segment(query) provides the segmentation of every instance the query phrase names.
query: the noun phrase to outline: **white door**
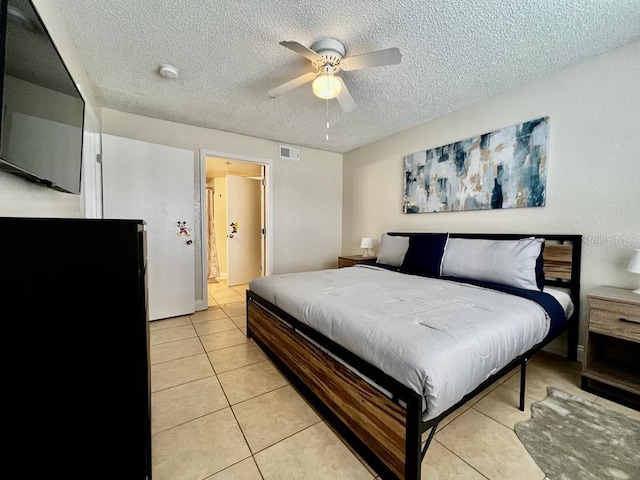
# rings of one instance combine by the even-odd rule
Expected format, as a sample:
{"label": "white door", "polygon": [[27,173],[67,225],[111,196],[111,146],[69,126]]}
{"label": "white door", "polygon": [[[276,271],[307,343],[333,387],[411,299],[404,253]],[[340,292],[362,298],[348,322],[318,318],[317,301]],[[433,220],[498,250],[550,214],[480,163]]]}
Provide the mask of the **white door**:
{"label": "white door", "polygon": [[229,286],[244,284],[262,275],[262,222],[261,193],[262,183],[260,179],[227,175],[227,222],[228,226],[227,241],[227,281]]}
{"label": "white door", "polygon": [[109,135],[103,135],[102,146],[103,180],[103,200],[104,218],[141,219],[146,221],[148,297],[149,320],[154,320],[193,313],[195,309],[195,287],[193,231],[194,223],[194,155],[192,151],[170,147]]}

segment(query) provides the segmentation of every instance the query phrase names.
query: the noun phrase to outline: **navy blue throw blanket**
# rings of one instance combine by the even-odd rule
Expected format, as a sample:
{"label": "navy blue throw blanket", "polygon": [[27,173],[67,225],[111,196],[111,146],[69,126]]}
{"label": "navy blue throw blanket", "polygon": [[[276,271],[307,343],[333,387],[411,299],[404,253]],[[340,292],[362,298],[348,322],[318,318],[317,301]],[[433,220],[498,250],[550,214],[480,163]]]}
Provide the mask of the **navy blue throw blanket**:
{"label": "navy blue throw blanket", "polygon": [[496,283],[453,277],[442,276],[444,277],[432,277],[455,282],[472,284],[478,286],[487,288],[522,297],[533,301],[540,305],[547,313],[550,318],[550,328],[546,338],[552,338],[562,332],[566,323],[566,319],[564,310],[560,303],[551,295],[546,293],[535,290],[527,290]]}

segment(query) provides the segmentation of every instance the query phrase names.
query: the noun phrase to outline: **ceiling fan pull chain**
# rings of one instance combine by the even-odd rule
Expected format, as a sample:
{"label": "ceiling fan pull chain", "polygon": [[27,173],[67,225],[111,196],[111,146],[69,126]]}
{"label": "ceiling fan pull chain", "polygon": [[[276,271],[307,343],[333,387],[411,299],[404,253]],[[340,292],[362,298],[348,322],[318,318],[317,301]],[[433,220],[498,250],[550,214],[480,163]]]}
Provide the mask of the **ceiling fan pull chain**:
{"label": "ceiling fan pull chain", "polygon": [[327,130],[326,137],[326,141],[329,141],[329,129],[330,125],[329,120],[329,99],[327,99],[326,102],[326,106],[327,120],[326,124]]}

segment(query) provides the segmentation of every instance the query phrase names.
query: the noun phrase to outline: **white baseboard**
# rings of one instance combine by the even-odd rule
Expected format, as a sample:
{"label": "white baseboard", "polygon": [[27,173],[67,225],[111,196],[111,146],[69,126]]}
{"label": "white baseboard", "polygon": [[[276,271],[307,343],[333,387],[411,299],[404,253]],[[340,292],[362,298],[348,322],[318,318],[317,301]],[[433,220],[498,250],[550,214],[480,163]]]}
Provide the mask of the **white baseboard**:
{"label": "white baseboard", "polygon": [[[566,339],[560,341],[556,340],[553,341],[543,348],[543,350],[552,353],[565,357],[567,354],[567,350]],[[581,345],[577,345],[577,361],[581,363],[584,361],[584,347]]]}
{"label": "white baseboard", "polygon": [[195,311],[207,310],[208,308],[208,306],[204,300],[199,300],[195,302]]}
{"label": "white baseboard", "polygon": [[578,345],[577,348],[577,361],[581,363],[584,363],[584,346],[580,345]]}

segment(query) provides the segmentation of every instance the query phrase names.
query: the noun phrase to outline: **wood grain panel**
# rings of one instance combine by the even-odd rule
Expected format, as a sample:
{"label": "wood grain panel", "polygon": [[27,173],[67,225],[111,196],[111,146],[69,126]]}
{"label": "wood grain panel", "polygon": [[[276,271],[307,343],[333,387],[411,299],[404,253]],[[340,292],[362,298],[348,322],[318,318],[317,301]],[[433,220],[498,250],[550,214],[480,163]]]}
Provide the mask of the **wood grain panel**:
{"label": "wood grain panel", "polygon": [[546,244],[543,254],[544,268],[544,274],[546,279],[555,279],[570,280],[572,272],[572,245],[562,245]]}
{"label": "wood grain panel", "polygon": [[636,342],[640,342],[640,311],[638,307],[633,305],[607,301],[593,298],[589,302],[590,307],[589,324],[589,330],[625,339]]}
{"label": "wood grain panel", "polygon": [[248,323],[252,334],[274,352],[323,402],[327,406],[401,479],[405,479],[405,449],[406,411],[341,364],[286,326],[257,304],[248,302]]}

